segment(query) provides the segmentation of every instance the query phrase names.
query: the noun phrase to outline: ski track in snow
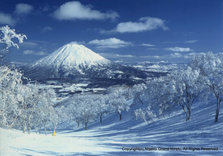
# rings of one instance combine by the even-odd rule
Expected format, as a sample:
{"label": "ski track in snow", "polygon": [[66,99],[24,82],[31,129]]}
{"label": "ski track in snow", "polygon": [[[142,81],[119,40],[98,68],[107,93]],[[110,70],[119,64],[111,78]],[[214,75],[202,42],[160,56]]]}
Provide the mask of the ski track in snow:
{"label": "ski track in snow", "polygon": [[[3,156],[30,155],[40,156],[45,155],[101,155],[105,156],[114,155],[170,155],[168,156],[177,155],[223,155],[223,132],[222,123],[223,117],[221,112],[220,114],[219,123],[214,123],[215,105],[210,106],[206,105],[197,104],[192,110],[191,120],[187,122],[185,120],[184,112],[178,112],[174,113],[168,117],[162,118],[147,124],[139,120],[135,120],[124,118],[123,121],[118,121],[118,116],[111,116],[105,119],[102,125],[95,123],[90,125],[89,130],[78,129],[74,130],[70,129],[60,130],[57,131],[56,136],[52,136],[49,131],[47,135],[41,134],[37,134],[33,132],[29,135],[17,130],[0,129],[0,155]],[[154,150],[150,151],[146,150],[139,150],[144,147],[152,148],[153,147],[157,148],[161,147],[168,148],[181,148],[188,147],[197,148],[206,147],[213,148],[218,147],[217,151],[208,151],[200,150],[202,151],[184,150],[177,151],[171,150],[166,151],[164,150]],[[136,151],[130,150],[131,151],[122,150],[122,148],[140,148]]]}

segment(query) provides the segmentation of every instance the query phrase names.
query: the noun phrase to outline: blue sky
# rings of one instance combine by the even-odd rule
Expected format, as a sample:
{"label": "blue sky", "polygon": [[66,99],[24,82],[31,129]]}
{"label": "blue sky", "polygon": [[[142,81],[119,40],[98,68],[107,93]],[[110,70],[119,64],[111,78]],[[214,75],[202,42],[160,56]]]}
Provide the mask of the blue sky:
{"label": "blue sky", "polygon": [[49,54],[64,44],[74,41],[84,45],[110,59],[115,60],[138,60],[142,59],[149,60],[183,60],[197,53],[212,51],[215,52],[222,52],[223,46],[223,0],[126,0],[83,0],[77,1],[55,0],[0,0],[0,26],[8,25],[13,28],[15,28],[17,32],[26,34],[28,38],[19,50],[12,48],[7,58],[9,61],[22,62],[32,62]]}

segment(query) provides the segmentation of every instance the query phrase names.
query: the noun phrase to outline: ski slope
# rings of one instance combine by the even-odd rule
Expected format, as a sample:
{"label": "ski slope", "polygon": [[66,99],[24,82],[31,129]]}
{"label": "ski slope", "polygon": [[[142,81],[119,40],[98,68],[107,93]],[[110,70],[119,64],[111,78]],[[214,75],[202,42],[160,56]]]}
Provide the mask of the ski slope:
{"label": "ski slope", "polygon": [[[16,130],[12,130],[0,129],[0,156],[33,155],[37,156],[52,155],[130,155],[170,155],[168,156],[177,155],[223,155],[223,123],[222,106],[218,123],[214,123],[215,108],[215,104],[209,104],[197,103],[192,109],[192,113],[191,120],[186,122],[184,113],[180,111],[173,113],[166,117],[145,123],[140,120],[135,120],[131,113],[127,113],[123,114],[123,120],[119,121],[118,115],[114,115],[106,118],[101,125],[97,123],[94,123],[90,125],[88,130],[83,130],[82,128],[73,130],[72,127],[64,129],[57,129],[56,136],[52,136],[52,134],[37,134],[33,132],[29,135]],[[212,150],[198,150],[202,148],[212,148]]]}

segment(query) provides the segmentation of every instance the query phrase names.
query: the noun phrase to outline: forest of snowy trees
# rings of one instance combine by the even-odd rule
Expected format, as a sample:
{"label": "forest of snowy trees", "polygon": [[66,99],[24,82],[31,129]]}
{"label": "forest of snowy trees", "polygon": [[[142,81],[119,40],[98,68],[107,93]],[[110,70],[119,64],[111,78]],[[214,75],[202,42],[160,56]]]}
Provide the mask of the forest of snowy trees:
{"label": "forest of snowy trees", "polygon": [[[20,129],[24,132],[30,133],[31,130],[39,131],[48,128],[55,129],[58,124],[71,121],[77,124],[73,126],[83,125],[87,130],[89,122],[103,122],[104,117],[110,114],[116,114],[121,121],[123,117],[123,112],[129,111],[134,104],[134,111],[136,118],[140,118],[146,121],[162,116],[178,109],[182,109],[185,113],[185,120],[190,120],[192,112],[191,107],[199,101],[208,102],[215,99],[216,108],[215,117],[213,121],[217,122],[220,110],[220,105],[223,99],[223,54],[204,53],[197,55],[191,60],[189,64],[183,67],[169,73],[165,76],[154,79],[145,84],[140,84],[133,86],[127,86],[111,87],[107,89],[106,93],[102,94],[95,94],[91,93],[81,94],[75,94],[57,104],[55,91],[51,89],[42,89],[38,83],[30,83],[16,67],[10,67],[2,64],[0,68],[0,127]],[[18,34],[12,29],[6,26],[0,28],[0,42],[3,46],[1,53],[1,59],[5,56],[11,47],[19,48],[19,43],[22,43],[26,36],[22,34]],[[11,39],[19,39],[17,43]]]}
{"label": "forest of snowy trees", "polygon": [[210,53],[200,54],[195,56],[188,65],[171,72],[167,76],[152,80],[147,84],[147,88],[142,93],[140,97],[144,102],[146,106],[135,111],[137,117],[138,115],[145,120],[149,119],[154,116],[160,115],[176,107],[181,109],[185,112],[186,120],[189,120],[191,115],[191,108],[194,103],[199,101],[204,102],[212,102],[214,97],[216,101],[216,110],[215,117],[214,121],[217,122],[220,110],[220,105],[223,97],[223,53],[216,54]]}

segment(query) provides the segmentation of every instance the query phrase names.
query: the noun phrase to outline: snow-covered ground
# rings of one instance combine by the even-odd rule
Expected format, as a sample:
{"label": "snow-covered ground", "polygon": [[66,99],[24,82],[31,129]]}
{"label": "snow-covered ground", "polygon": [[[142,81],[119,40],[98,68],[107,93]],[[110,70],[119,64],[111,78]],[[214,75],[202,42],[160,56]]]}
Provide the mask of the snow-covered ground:
{"label": "snow-covered ground", "polygon": [[[223,155],[223,116],[221,111],[220,114],[219,123],[214,123],[215,108],[215,104],[211,105],[199,104],[197,103],[192,110],[191,120],[186,122],[184,112],[176,112],[166,117],[146,124],[140,120],[136,120],[129,113],[125,113],[121,122],[117,114],[109,117],[104,120],[102,125],[94,123],[89,126],[89,130],[77,129],[60,129],[56,131],[56,136],[40,134],[37,134],[33,132],[29,135],[16,130],[12,130],[0,129],[0,156],[33,155],[111,155],[191,155]],[[204,150],[204,148],[209,148],[209,150]]]}

